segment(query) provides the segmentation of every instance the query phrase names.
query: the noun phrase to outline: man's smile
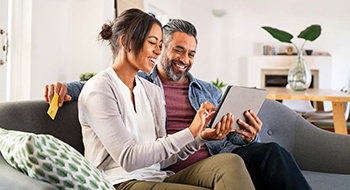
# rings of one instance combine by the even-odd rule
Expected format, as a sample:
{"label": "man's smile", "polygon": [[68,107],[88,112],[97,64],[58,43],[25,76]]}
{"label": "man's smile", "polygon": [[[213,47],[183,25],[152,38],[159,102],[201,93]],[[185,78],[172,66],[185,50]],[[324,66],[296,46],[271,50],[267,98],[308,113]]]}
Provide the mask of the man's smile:
{"label": "man's smile", "polygon": [[189,67],[181,62],[177,61],[174,61],[173,59],[172,64],[173,65],[174,65],[176,69],[182,71],[182,72],[187,71],[185,70]]}

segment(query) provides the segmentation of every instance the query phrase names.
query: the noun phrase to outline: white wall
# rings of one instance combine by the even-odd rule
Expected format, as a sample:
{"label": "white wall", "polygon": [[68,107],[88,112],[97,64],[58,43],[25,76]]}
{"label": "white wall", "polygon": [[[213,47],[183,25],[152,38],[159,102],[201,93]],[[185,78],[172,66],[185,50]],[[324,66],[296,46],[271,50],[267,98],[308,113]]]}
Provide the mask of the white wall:
{"label": "white wall", "polygon": [[179,18],[181,14],[181,1],[167,0],[144,0],[144,9],[146,12],[150,12],[154,14],[162,14],[162,17],[160,18],[156,17],[163,23],[161,24],[166,24],[164,23],[168,22],[169,18]]}
{"label": "white wall", "polygon": [[[312,24],[320,24],[323,30],[321,35],[315,42],[307,42],[305,47],[317,51],[326,51],[331,53],[333,62],[332,89],[339,89],[349,84],[350,79],[350,34],[350,1],[336,0],[331,1],[323,0],[295,1],[279,0],[184,0],[179,1],[163,0],[144,0],[145,10],[151,5],[165,12],[169,18],[182,18],[188,20],[194,24],[198,31],[199,44],[192,73],[199,78],[207,81],[214,80],[218,77],[226,83],[246,85],[247,56],[258,55],[261,43],[277,46],[286,46],[273,38],[260,27],[265,25],[276,27],[287,31],[297,36],[301,30]],[[32,32],[31,47],[30,65],[25,67],[25,86],[26,92],[30,95],[21,95],[27,99],[42,99],[42,87],[46,84],[58,81],[70,81],[79,80],[79,74],[86,72],[97,72],[112,64],[112,58],[109,48],[97,41],[97,36],[103,23],[114,18],[114,0],[76,0],[72,1],[52,0],[33,0],[31,7],[32,13],[31,24]],[[214,17],[211,11],[218,8],[227,10],[227,14],[221,18]],[[302,40],[294,40],[297,44],[301,45]]]}
{"label": "white wall", "polygon": [[[305,48],[320,52],[327,52],[331,53],[333,62],[332,85],[332,89],[339,89],[346,85],[350,85],[350,55],[349,51],[350,47],[350,1],[338,0],[331,1],[323,0],[296,0],[292,1],[282,0],[251,0],[247,1],[241,0],[182,0],[181,17],[195,24],[198,31],[199,44],[194,66],[191,72],[196,76],[205,80],[215,80],[217,76],[222,80],[227,83],[246,85],[247,60],[247,56],[258,55],[261,44],[267,44],[275,46],[286,46],[274,39],[265,31],[261,29],[261,26],[270,26],[285,30],[294,35],[295,39],[293,40],[297,45],[301,46],[303,41],[296,38],[300,31],[304,30],[308,26],[312,24],[320,24],[322,28],[322,35],[315,41],[306,43]],[[220,8],[227,10],[227,14],[221,18],[217,18],[212,15],[211,10]]]}
{"label": "white wall", "polygon": [[109,20],[114,18],[114,0],[76,0],[72,1],[50,0],[34,0],[32,7],[32,54],[30,73],[30,99],[42,99],[42,89],[45,84],[51,83],[57,81],[72,81],[79,80],[79,74],[86,72],[97,72],[107,67],[112,64],[112,57],[109,48],[105,44],[101,45],[101,41],[97,41],[97,37],[102,25]]}
{"label": "white wall", "polygon": [[50,82],[65,80],[71,75],[72,71],[71,67],[73,58],[73,37],[72,33],[73,25],[72,19],[73,13],[72,1],[66,1],[52,0],[48,1],[44,0],[34,0],[32,8],[32,55],[30,75],[31,77],[31,87],[30,98],[38,98],[42,97],[42,87],[46,84]]}

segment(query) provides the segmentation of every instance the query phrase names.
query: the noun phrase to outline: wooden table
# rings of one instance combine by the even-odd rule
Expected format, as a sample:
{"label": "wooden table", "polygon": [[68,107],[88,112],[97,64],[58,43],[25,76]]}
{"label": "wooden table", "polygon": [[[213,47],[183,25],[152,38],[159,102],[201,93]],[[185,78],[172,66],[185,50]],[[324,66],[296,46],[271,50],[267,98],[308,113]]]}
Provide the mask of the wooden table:
{"label": "wooden table", "polygon": [[267,87],[265,88],[268,92],[267,98],[275,100],[282,100],[286,99],[293,100],[299,100],[322,101],[332,101],[333,113],[334,127],[335,133],[344,134],[348,134],[345,118],[344,102],[350,102],[350,93],[335,90],[315,89],[308,89],[304,91],[293,91],[292,89],[282,88]]}

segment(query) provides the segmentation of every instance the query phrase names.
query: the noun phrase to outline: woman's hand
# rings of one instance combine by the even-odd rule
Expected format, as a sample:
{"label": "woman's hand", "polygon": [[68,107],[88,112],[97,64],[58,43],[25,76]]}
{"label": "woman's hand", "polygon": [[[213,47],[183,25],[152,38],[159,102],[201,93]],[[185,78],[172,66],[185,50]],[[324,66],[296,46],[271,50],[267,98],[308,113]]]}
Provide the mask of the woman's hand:
{"label": "woman's hand", "polygon": [[258,133],[260,131],[263,124],[261,120],[258,117],[252,110],[249,110],[245,112],[245,116],[248,120],[250,124],[250,125],[243,121],[239,119],[238,122],[238,124],[242,126],[245,129],[241,130],[235,130],[236,133],[242,135],[242,139],[246,142],[249,143],[253,141]]}
{"label": "woman's hand", "polygon": [[200,134],[204,129],[213,116],[216,109],[216,108],[213,104],[208,101],[202,103],[200,108],[197,112],[190,126],[189,125],[189,130],[190,130],[194,138]]}
{"label": "woman's hand", "polygon": [[201,137],[206,140],[220,140],[224,138],[227,134],[233,131],[232,128],[232,127],[234,120],[233,121],[234,116],[232,114],[228,113],[229,114],[224,115],[221,121],[216,125],[215,129],[211,128],[207,128],[201,133]]}

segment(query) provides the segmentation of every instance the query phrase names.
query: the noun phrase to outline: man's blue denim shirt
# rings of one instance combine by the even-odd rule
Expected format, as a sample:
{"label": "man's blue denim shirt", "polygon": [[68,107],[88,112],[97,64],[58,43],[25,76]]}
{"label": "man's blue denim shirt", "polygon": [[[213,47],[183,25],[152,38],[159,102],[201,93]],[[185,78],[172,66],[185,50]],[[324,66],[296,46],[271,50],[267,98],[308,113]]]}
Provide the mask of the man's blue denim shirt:
{"label": "man's blue denim shirt", "polygon": [[[209,101],[217,107],[221,99],[222,95],[220,90],[210,83],[195,78],[189,73],[186,74],[190,82],[189,87],[189,99],[192,106],[196,111],[200,108],[200,105],[206,101]],[[259,135],[257,135],[253,142],[249,143],[244,142],[241,135],[232,132],[227,135],[224,139],[215,141],[207,141],[206,145],[210,154],[213,155],[220,153],[231,153],[235,149],[249,144],[254,143],[259,141]],[[150,73],[138,72],[137,75],[151,82],[160,87],[164,95],[162,84],[158,74],[156,64]],[[67,85],[68,93],[72,98],[73,102],[77,100],[81,90],[86,82],[71,82],[69,83],[64,83]]]}

